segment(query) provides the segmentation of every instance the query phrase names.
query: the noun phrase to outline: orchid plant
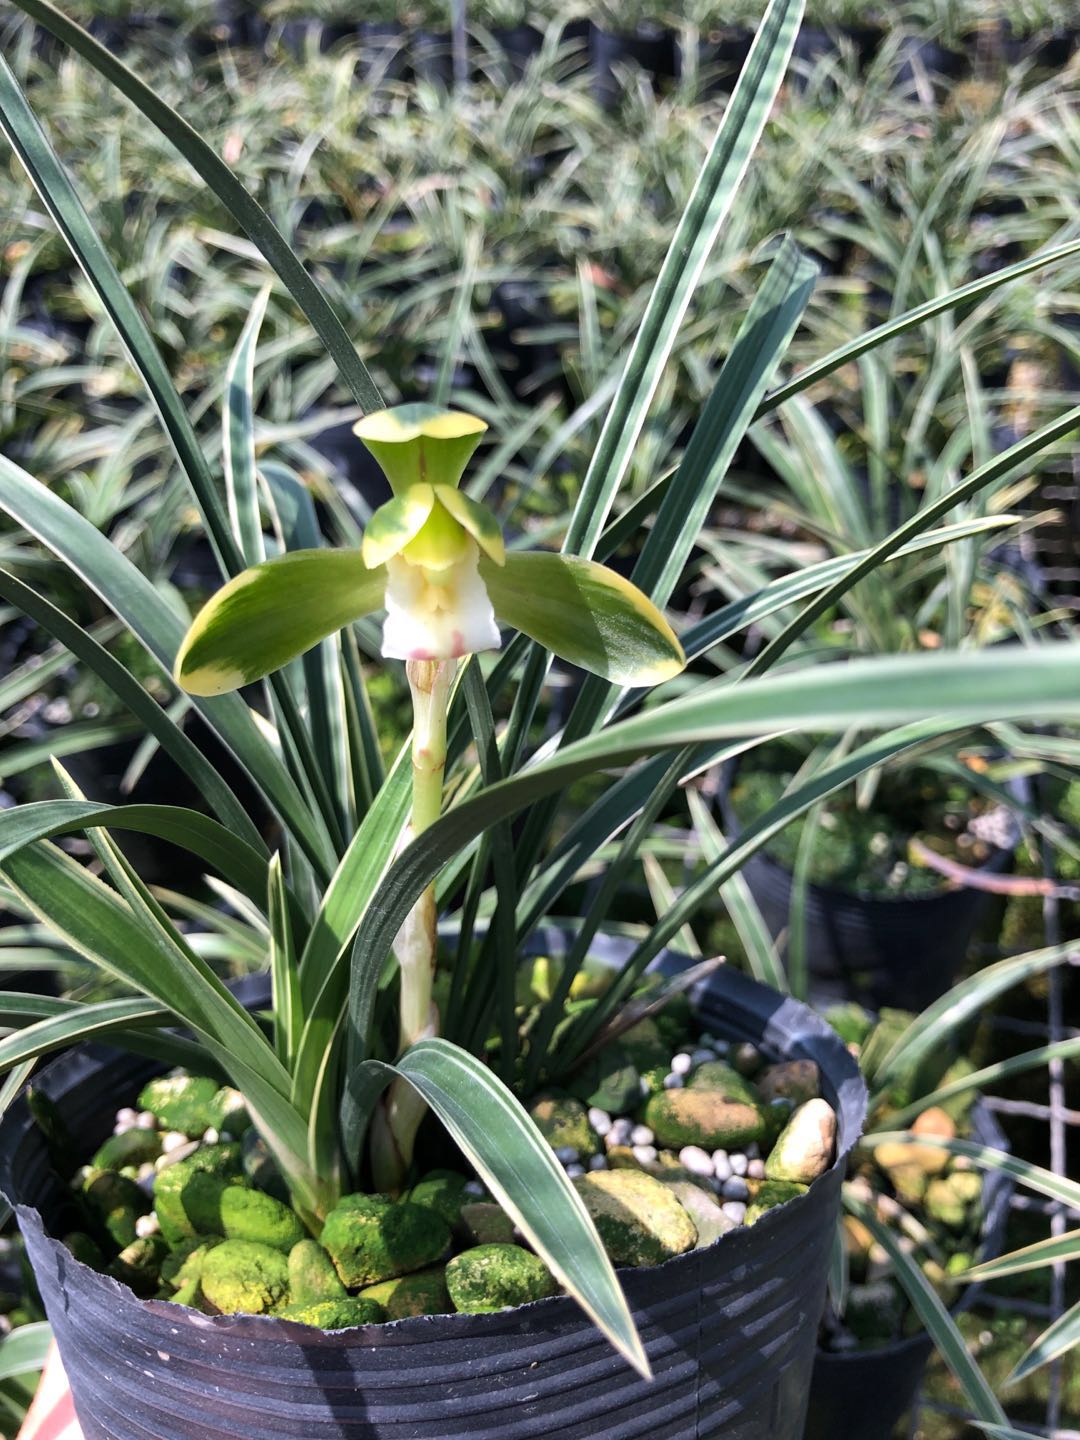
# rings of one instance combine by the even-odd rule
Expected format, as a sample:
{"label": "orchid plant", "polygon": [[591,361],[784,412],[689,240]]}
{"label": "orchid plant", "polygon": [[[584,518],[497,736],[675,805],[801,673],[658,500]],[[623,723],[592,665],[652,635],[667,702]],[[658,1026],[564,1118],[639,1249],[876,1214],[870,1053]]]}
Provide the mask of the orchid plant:
{"label": "orchid plant", "polygon": [[[619,375],[558,553],[507,546],[493,513],[459,486],[484,424],[440,405],[389,409],[327,298],[233,171],[139,78],[46,0],[16,2],[103,74],[205,179],[309,321],[363,414],[358,437],[380,461],[394,493],[355,546],[290,467],[263,452],[256,429],[255,375],[262,297],[245,324],[224,384],[222,476],[217,475],[156,345],[51,143],[8,66],[0,59],[0,126],[117,328],[153,401],[224,581],[194,623],[76,508],[0,456],[0,509],[92,591],[140,646],[171,703],[162,707],[114,654],[21,577],[0,569],[0,599],[28,615],[109,686],[190,781],[203,806],[97,804],[56,767],[65,798],[0,811],[0,872],[6,901],[123,985],[123,995],[86,1004],[0,994],[0,1069],[13,1072],[8,1096],[48,1051],[94,1035],[188,1068],[221,1070],[239,1090],[303,1217],[314,1232],[345,1186],[373,1181],[396,1189],[408,1168],[422,1106],[429,1107],[555,1275],[640,1371],[649,1366],[616,1277],[580,1198],[521,1103],[541,1085],[567,1075],[617,1027],[649,964],[771,834],[832,791],[934,737],[1001,719],[1077,717],[1077,648],[1065,643],[952,655],[876,656],[828,666],[797,643],[812,623],[876,568],[1015,522],[1009,514],[947,522],[952,507],[1005,476],[1028,472],[1080,419],[1075,408],[981,465],[887,537],[714,605],[675,635],[664,619],[735,452],[752,421],[894,337],[1080,250],[1073,240],[896,316],[769,389],[814,288],[815,269],[789,240],[776,247],[689,441],[648,491],[627,504],[622,489],[683,321],[777,97],[802,17],[802,0],[771,0]],[[594,1005],[567,1007],[573,984],[657,817],[693,776],[779,731],[871,733],[789,793],[737,839],[706,853],[700,873],[655,921]],[[264,958],[273,994],[268,1017],[248,1013],[179,921],[195,902],[147,888],[111,834],[142,829],[198,856],[229,910],[197,909]],[[525,1034],[515,1004],[521,947],[599,852],[607,864],[596,900],[576,920],[567,960]],[[386,769],[366,689],[372,669],[404,659],[414,701],[415,735]],[[557,658],[591,672],[539,752],[529,749],[547,674]],[[229,753],[259,799],[255,809],[182,723],[189,709]],[[783,625],[750,668],[725,643],[768,616]],[[87,866],[53,842],[84,831],[96,863]],[[617,551],[632,556],[632,584],[599,563]],[[783,987],[783,975],[766,953],[753,959],[758,978]],[[438,959],[445,1003],[434,1015],[431,970]],[[454,937],[437,949],[438,914],[450,912]],[[579,806],[572,786],[587,778],[595,798]],[[518,632],[493,659],[501,622]],[[381,643],[367,616],[385,610]]]}

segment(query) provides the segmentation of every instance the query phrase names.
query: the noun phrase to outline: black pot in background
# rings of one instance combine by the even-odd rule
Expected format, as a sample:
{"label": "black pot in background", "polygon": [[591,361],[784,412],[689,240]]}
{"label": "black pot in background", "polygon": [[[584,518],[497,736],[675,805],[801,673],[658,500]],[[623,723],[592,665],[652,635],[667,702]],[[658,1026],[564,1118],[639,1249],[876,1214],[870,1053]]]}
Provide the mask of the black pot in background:
{"label": "black pot in background", "polygon": [[[65,1186],[52,1172],[45,1143],[20,1099],[0,1124],[0,1189],[13,1202],[68,1375],[86,1440],[251,1440],[252,1435],[297,1440],[515,1440],[678,1440],[691,1432],[702,1440],[796,1440],[800,1436],[846,1155],[859,1135],[866,1095],[858,1069],[835,1033],[808,1009],[733,972],[720,971],[695,998],[703,1024],[716,1034],[753,1041],[777,1056],[816,1058],[839,1121],[838,1159],[805,1195],[715,1243],[651,1269],[622,1271],[623,1283],[655,1372],[652,1384],[637,1379],[572,1301],[563,1296],[492,1315],[429,1317],[325,1333],[272,1317],[206,1316],[167,1302],[137,1300],[125,1286],[82,1265],[45,1228],[62,1224]],[[84,1047],[47,1068],[37,1081],[89,1151],[111,1128],[113,1115],[159,1067],[143,1060]]]}
{"label": "black pot in background", "polygon": [[653,82],[674,77],[676,72],[674,32],[659,25],[641,25],[631,33],[612,33],[594,24],[589,33],[589,61],[592,72],[594,95],[604,107],[615,107],[623,93],[623,85],[615,69],[636,63]]}
{"label": "black pot in background", "polygon": [[[816,1352],[804,1440],[887,1440],[902,1416],[912,1408],[934,1346],[928,1334],[922,1330],[906,1339],[872,1350],[847,1354]],[[996,1258],[1002,1251],[1014,1183],[1010,1177],[994,1170],[984,1176],[981,1260]],[[986,1146],[1008,1150],[1007,1139],[984,1102],[978,1101],[973,1109],[972,1137]],[[981,1287],[969,1285],[951,1312],[955,1315],[971,1306]]]}
{"label": "black pot in background", "polygon": [[420,29],[412,32],[410,39],[410,52],[414,78],[450,88],[453,84],[454,76],[452,37],[450,33]]}
{"label": "black pot in background", "polygon": [[518,80],[523,76],[531,59],[540,52],[543,42],[543,34],[532,25],[526,23],[510,27],[495,27],[490,32],[493,39],[499,47],[513,77]]}
{"label": "black pot in background", "polygon": [[[875,1011],[886,1005],[919,1012],[951,987],[991,896],[968,886],[946,889],[931,895],[907,897],[868,896],[811,882],[805,887],[804,928],[809,1001],[820,1009],[841,1000],[854,1000]],[[760,849],[740,869],[772,937],[778,941],[788,930],[794,883],[793,872]],[[740,825],[730,799],[731,770],[727,771],[721,799],[722,812],[730,839],[739,833]],[[1013,851],[996,848],[982,868],[991,874],[1005,873],[1012,865]]]}
{"label": "black pot in background", "polygon": [[690,55],[688,47],[695,44],[693,37],[684,32],[676,36],[674,53],[675,67],[678,77],[685,82],[696,66],[697,84],[696,89],[699,96],[727,95],[732,91],[749,53],[753,38],[753,32],[742,27],[725,27],[701,36],[696,41],[696,54]]}
{"label": "black pot in background", "polygon": [[897,52],[897,63],[893,77],[893,84],[896,89],[908,91],[916,86],[921,72],[931,82],[940,85],[962,78],[969,73],[970,66],[968,57],[936,42],[913,35],[903,37]]}
{"label": "black pot in background", "polygon": [[402,78],[406,70],[405,45],[404,31],[399,23],[394,21],[361,22],[357,28],[360,45],[360,56],[358,64],[358,73],[363,80],[379,77],[391,80]]}

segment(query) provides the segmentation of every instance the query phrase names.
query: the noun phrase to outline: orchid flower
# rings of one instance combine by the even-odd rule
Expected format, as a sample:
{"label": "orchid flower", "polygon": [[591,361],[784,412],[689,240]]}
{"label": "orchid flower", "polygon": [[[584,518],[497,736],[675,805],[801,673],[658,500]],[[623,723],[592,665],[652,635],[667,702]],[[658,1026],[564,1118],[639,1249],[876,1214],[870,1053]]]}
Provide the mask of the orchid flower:
{"label": "orchid flower", "polygon": [[609,568],[588,560],[550,551],[507,550],[495,515],[457,487],[487,425],[474,416],[425,404],[412,404],[372,413],[357,424],[354,431],[380,464],[394,493],[371,517],[360,550],[311,549],[289,552],[246,569],[217,592],[196,616],[177,657],[176,678],[183,688],[198,695],[218,695],[264,677],[342,627],[380,609],[385,610],[381,652],[385,657],[416,661],[450,660],[500,646],[499,623],[520,630],[566,661],[626,686],[650,686],[676,675],[684,666],[683,652],[667,621],[641,591]]}

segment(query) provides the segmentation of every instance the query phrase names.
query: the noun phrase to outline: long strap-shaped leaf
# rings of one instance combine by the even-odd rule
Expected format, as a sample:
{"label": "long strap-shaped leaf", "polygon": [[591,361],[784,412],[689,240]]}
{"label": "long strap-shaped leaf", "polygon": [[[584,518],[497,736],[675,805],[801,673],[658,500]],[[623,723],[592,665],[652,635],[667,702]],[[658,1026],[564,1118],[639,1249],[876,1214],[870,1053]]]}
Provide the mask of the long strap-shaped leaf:
{"label": "long strap-shaped leaf", "polygon": [[1040,720],[1080,715],[1076,678],[1080,646],[1049,643],[1033,651],[1006,649],[955,656],[911,656],[857,661],[833,666],[825,685],[820,668],[771,677],[745,685],[705,684],[692,694],[622,722],[566,748],[554,758],[487,789],[444,815],[402,854],[379,884],[379,907],[367,903],[353,950],[353,984],[367,983],[360,967],[382,964],[393,939],[415,901],[447,861],[492,823],[597,770],[628,763],[643,755],[739,735],[753,735],[787,727],[813,732],[846,729],[852,722],[872,728],[912,721],[914,734],[927,715],[936,716],[942,732],[987,720],[1037,712]]}
{"label": "long strap-shaped leaf", "polygon": [[1074,1230],[1065,1234],[1051,1236],[1005,1255],[987,1261],[963,1272],[962,1279],[981,1282],[986,1280],[1023,1272],[1073,1259],[1080,1259],[1080,1230]]}
{"label": "long strap-shaped leaf", "polygon": [[782,82],[803,14],[804,0],[771,0],[707,157],[675,233],[637,333],[590,465],[567,533],[564,550],[585,556],[591,555],[631,461],[631,457],[690,300],[744,176]]}
{"label": "long strap-shaped leaf", "polygon": [[0,568],[0,598],[5,599],[55,637],[106,684],[110,692],[128,708],[184,772],[225,825],[252,848],[266,852],[259,832],[219,772],[127,669],[85,630],[47,600],[15,577]]}
{"label": "long strap-shaped leaf", "polygon": [[[65,564],[94,590],[170,674],[184,634],[184,625],[174,611],[167,606],[150,581],[89,522],[73,508],[6,458],[0,455],[0,508],[61,558]],[[237,694],[209,699],[196,698],[192,703],[247,770],[309,857],[323,873],[330,873],[335,857],[329,837]]]}
{"label": "long strap-shaped leaf", "polygon": [[142,317],[93,226],[73,186],[5,60],[0,55],[0,127],[19,158],[54,221],[118,331],[148,390],[201,510],[206,528],[227,575],[243,569],[243,560],[233,538],[203,451],[160,353]]}
{"label": "long strap-shaped leaf", "polygon": [[1022,1357],[1006,1380],[1005,1385],[1015,1385],[1043,1366],[1063,1356],[1068,1352],[1080,1345],[1080,1301],[1077,1301],[1042,1333]]}
{"label": "long strap-shaped leaf", "polygon": [[265,903],[268,878],[267,861],[219,823],[199,813],[182,807],[158,805],[113,806],[78,800],[59,800],[23,804],[0,812],[0,861],[27,843],[93,827],[123,829],[151,835],[184,848],[218,870],[222,876],[262,908]]}
{"label": "long strap-shaped leaf", "polygon": [[508,1088],[478,1059],[444,1039],[427,1039],[414,1044],[393,1067],[377,1061],[364,1061],[359,1078],[370,1101],[397,1074],[405,1076],[436,1114],[502,1206],[520,1228],[554,1274],[619,1351],[647,1379],[650,1375],[649,1363],[614,1270],[581,1199],[530,1117]]}
{"label": "long strap-shaped leaf", "polygon": [[235,540],[246,566],[253,566],[266,558],[257,491],[253,393],[255,352],[269,297],[269,289],[265,289],[257,296],[226,368],[224,391],[225,400],[222,418],[222,453],[229,517]]}
{"label": "long strap-shaped leaf", "polygon": [[977,1167],[1002,1172],[1011,1176],[1027,1188],[1080,1212],[1080,1182],[1055,1173],[1004,1151],[969,1140],[935,1137],[931,1139],[912,1131],[889,1131],[863,1136],[860,1143],[871,1148],[895,1143],[932,1144],[953,1154],[975,1162]]}
{"label": "long strap-shaped leaf", "polygon": [[366,412],[384,406],[379,392],[338,317],[264,209],[242,186],[231,170],[192,128],[102,44],[44,0],[18,0],[21,9],[87,60],[146,116],[192,165],[249,236],[285,284],[332,356],[345,383]]}

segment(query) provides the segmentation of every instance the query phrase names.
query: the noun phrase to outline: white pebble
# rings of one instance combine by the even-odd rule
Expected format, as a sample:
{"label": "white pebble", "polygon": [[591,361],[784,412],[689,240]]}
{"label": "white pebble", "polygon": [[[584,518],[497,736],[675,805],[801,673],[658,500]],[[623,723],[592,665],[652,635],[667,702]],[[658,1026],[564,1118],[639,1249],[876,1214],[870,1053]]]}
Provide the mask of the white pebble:
{"label": "white pebble", "polygon": [[466,1182],[462,1189],[463,1192],[473,1197],[481,1197],[486,1193],[483,1184],[476,1180],[471,1180]]}
{"label": "white pebble", "polygon": [[658,1152],[655,1146],[647,1144],[637,1144],[632,1147],[632,1152],[636,1160],[642,1165],[648,1165],[653,1163],[657,1160]]}
{"label": "white pebble", "polygon": [[613,1126],[612,1117],[604,1110],[595,1106],[588,1109],[588,1120],[593,1130],[598,1136],[603,1137],[609,1133]]}
{"label": "white pebble", "polygon": [[607,1138],[610,1144],[617,1145],[626,1145],[630,1140],[633,1128],[633,1121],[625,1117],[618,1117],[613,1122]]}
{"label": "white pebble", "polygon": [[580,1161],[580,1157],[578,1149],[575,1146],[565,1145],[555,1148],[554,1154],[556,1158],[561,1164],[566,1165]]}
{"label": "white pebble", "polygon": [[724,1199],[730,1201],[747,1201],[749,1194],[749,1189],[744,1179],[734,1176],[723,1183],[722,1192]]}
{"label": "white pebble", "polygon": [[745,1203],[734,1201],[726,1201],[721,1207],[722,1213],[736,1225],[740,1225],[744,1222],[747,1208]]}
{"label": "white pebble", "polygon": [[760,1149],[757,1142],[751,1142],[743,1148],[749,1160],[756,1160],[760,1158]]}
{"label": "white pebble", "polygon": [[684,1052],[680,1052],[672,1057],[670,1068],[672,1073],[678,1075],[684,1075],[688,1074],[694,1063],[691,1054]]}
{"label": "white pebble", "polygon": [[749,1162],[747,1170],[748,1177],[762,1180],[765,1176],[765,1164],[763,1160],[759,1159],[754,1159]]}
{"label": "white pebble", "polygon": [[749,1161],[746,1155],[742,1153],[737,1153],[729,1156],[732,1173],[736,1176],[745,1176],[748,1172]]}
{"label": "white pebble", "polygon": [[154,1162],[155,1171],[159,1172],[195,1153],[199,1148],[199,1141],[188,1141],[185,1137],[182,1142],[173,1148],[166,1151]]}
{"label": "white pebble", "polygon": [[585,1174],[585,1167],[579,1163],[571,1163],[566,1165],[565,1172],[568,1178],[572,1179],[577,1178]]}
{"label": "white pebble", "polygon": [[194,1142],[189,1142],[188,1137],[180,1132],[170,1131],[165,1133],[162,1139],[162,1153],[167,1155],[182,1147]]}
{"label": "white pebble", "polygon": [[219,1131],[213,1127],[209,1127],[204,1133],[202,1139],[204,1144],[213,1145],[218,1143],[220,1138]]}
{"label": "white pebble", "polygon": [[694,1051],[691,1056],[691,1060],[694,1067],[714,1061],[716,1057],[715,1052],[711,1049],[702,1048]]}
{"label": "white pebble", "polygon": [[645,1076],[639,1076],[639,1092],[642,1097],[648,1097],[651,1093],[651,1086]]}
{"label": "white pebble", "polygon": [[591,1157],[588,1163],[588,1169],[591,1171],[606,1170],[608,1167],[607,1157],[601,1154],[598,1154]]}
{"label": "white pebble", "polygon": [[135,1127],[143,1129],[152,1130],[158,1128],[158,1121],[156,1116],[152,1112],[146,1111],[138,1113],[135,1120]]}
{"label": "white pebble", "polygon": [[632,1145],[652,1145],[655,1139],[654,1133],[650,1127],[644,1124],[638,1124],[632,1127],[630,1134],[630,1140]]}
{"label": "white pebble", "polygon": [[682,1148],[679,1152],[679,1162],[688,1170],[697,1175],[711,1176],[715,1173],[712,1159],[708,1153],[700,1147],[691,1145]]}
{"label": "white pebble", "polygon": [[132,1107],[124,1107],[117,1111],[116,1116],[116,1123],[117,1129],[115,1133],[120,1133],[120,1127],[129,1128],[134,1126],[138,1117],[138,1113]]}
{"label": "white pebble", "polygon": [[137,1182],[142,1182],[151,1179],[156,1173],[154,1164],[151,1160],[139,1165],[136,1175]]}
{"label": "white pebble", "polygon": [[147,1238],[159,1232],[160,1227],[156,1214],[149,1214],[138,1217],[135,1222],[136,1234],[138,1238]]}
{"label": "white pebble", "polygon": [[731,1177],[733,1173],[732,1165],[725,1151],[720,1150],[713,1153],[712,1160],[714,1174],[719,1181],[725,1181]]}
{"label": "white pebble", "polygon": [[665,1076],[663,1082],[663,1088],[668,1090],[673,1089],[683,1088],[685,1081],[683,1075],[672,1072]]}

